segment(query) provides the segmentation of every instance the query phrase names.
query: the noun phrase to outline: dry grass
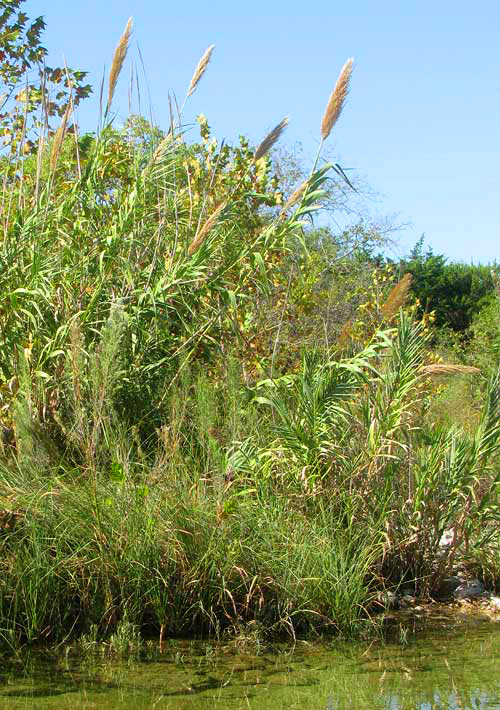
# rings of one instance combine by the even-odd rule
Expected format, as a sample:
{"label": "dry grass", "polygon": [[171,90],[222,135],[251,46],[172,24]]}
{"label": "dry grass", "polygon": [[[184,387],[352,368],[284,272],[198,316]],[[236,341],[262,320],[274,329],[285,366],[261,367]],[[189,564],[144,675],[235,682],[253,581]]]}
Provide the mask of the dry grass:
{"label": "dry grass", "polygon": [[221,213],[228,203],[225,201],[218,205],[212,214],[198,231],[188,248],[188,255],[191,255],[197,251],[202,244],[208,234],[212,229],[216,223]]}
{"label": "dry grass", "polygon": [[401,307],[405,304],[412,281],[412,275],[408,272],[391,290],[389,293],[386,301],[381,308],[381,314],[385,320],[389,320],[395,316],[399,311]]}
{"label": "dry grass", "polygon": [[286,116],[282,121],[271,130],[256,149],[253,160],[254,163],[267,154],[268,152],[277,141],[286,127],[289,120]]}
{"label": "dry grass", "polygon": [[117,81],[125,60],[128,49],[132,26],[132,18],[130,17],[128,21],[124,32],[120,39],[115,51],[109,78],[108,98],[106,112],[108,112],[110,108],[115,90]]}
{"label": "dry grass", "polygon": [[213,50],[216,45],[210,45],[200,60],[196,68],[190,83],[187,94],[188,97],[193,94],[195,90],[197,85],[205,72],[208,65],[210,61]]}
{"label": "dry grass", "polygon": [[347,96],[353,65],[353,60],[351,57],[344,65],[341,71],[334,89],[328,102],[321,124],[321,133],[323,140],[326,140],[339,117],[341,113]]}

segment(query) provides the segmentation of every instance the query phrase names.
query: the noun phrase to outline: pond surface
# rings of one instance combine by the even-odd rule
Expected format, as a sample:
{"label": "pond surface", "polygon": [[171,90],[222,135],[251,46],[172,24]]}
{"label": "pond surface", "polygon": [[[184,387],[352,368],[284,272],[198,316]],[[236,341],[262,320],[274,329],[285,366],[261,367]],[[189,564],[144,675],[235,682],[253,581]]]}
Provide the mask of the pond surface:
{"label": "pond surface", "polygon": [[500,708],[500,624],[456,615],[436,617],[422,629],[420,619],[397,620],[391,640],[351,643],[330,640],[322,643],[298,642],[294,646],[282,644],[268,649],[254,644],[238,647],[236,643],[221,645],[206,642],[178,641],[164,644],[162,653],[157,652],[157,643],[142,655],[120,660],[98,654],[77,658],[70,652],[57,655],[37,651],[16,661],[4,661],[0,666],[0,710],[32,709],[161,710],[249,709],[272,710],[300,708],[330,710],[377,708],[392,710],[475,709]]}

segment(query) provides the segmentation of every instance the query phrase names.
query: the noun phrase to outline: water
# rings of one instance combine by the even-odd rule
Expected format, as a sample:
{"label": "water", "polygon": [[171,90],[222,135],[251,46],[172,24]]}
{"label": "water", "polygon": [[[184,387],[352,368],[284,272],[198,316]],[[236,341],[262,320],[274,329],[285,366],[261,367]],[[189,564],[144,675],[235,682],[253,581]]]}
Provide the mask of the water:
{"label": "water", "polygon": [[397,710],[415,709],[424,710],[442,709],[451,710],[500,708],[500,624],[484,620],[444,616],[435,618],[422,629],[421,620],[396,621],[390,640],[355,643],[332,641],[320,643],[297,642],[295,646],[283,644],[267,648],[248,646],[181,641],[164,644],[163,652],[159,654],[156,643],[140,656],[119,660],[97,654],[78,659],[71,653],[59,655],[36,651],[21,660],[5,662],[0,667],[0,710],[28,709],[163,710],[284,709],[356,710],[366,708]]}

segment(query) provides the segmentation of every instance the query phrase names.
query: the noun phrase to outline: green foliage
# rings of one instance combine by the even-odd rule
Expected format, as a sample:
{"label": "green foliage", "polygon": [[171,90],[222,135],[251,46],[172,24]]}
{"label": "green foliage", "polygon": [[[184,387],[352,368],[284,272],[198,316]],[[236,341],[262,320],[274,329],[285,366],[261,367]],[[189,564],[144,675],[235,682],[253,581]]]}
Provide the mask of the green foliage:
{"label": "green foliage", "polygon": [[[260,383],[257,388],[256,403],[273,408],[270,432],[275,435],[260,447],[244,448],[244,455],[235,458],[238,470],[257,479],[264,475],[267,487],[272,480],[306,496],[334,497],[337,514],[349,526],[356,524],[368,529],[382,525],[387,538],[382,573],[394,581],[411,578],[422,591],[435,590],[457,555],[468,553],[471,544],[479,546],[494,533],[497,516],[499,434],[497,406],[498,377],[491,381],[480,421],[469,433],[453,428],[422,431],[424,401],[433,388],[426,374],[425,361],[428,334],[421,324],[401,314],[397,330],[378,333],[367,349],[354,357],[339,361],[333,357],[305,355],[300,373]],[[454,545],[438,556],[440,542],[444,530],[455,529]]]}
{"label": "green foliage", "polygon": [[[17,459],[15,465],[0,468],[0,500],[14,510],[14,521],[0,542],[1,557],[7,583],[0,588],[0,600],[6,641],[62,637],[70,627],[85,633],[94,625],[113,634],[115,652],[125,652],[136,643],[137,627],[180,633],[196,628],[218,633],[225,627],[254,620],[278,631],[295,633],[312,628],[352,633],[375,592],[377,578],[392,583],[413,581],[422,592],[435,590],[456,557],[484,547],[496,539],[498,522],[499,378],[491,381],[480,423],[471,435],[455,429],[424,437],[419,428],[421,399],[429,385],[423,369],[426,339],[422,325],[401,314],[398,328],[378,333],[368,347],[355,356],[338,360],[333,354],[305,353],[301,371],[263,382],[252,389],[252,400],[240,380],[240,370],[232,362],[225,381],[211,381],[204,372],[183,373],[169,396],[168,416],[158,438],[155,456],[144,450],[111,407],[112,389],[120,373],[110,372],[120,340],[120,319],[108,325],[108,339],[97,352],[69,365],[74,374],[73,434],[82,440],[80,466],[68,470],[54,451]],[[454,544],[442,555],[438,544],[445,529],[455,530]],[[109,393],[101,397],[103,376]]]}
{"label": "green foliage", "polygon": [[[72,322],[80,324],[85,353],[99,345],[113,309],[119,309],[123,322],[121,379],[116,391],[122,411],[134,412],[130,424],[137,423],[144,417],[155,417],[164,397],[165,388],[192,357],[209,362],[240,333],[234,322],[234,312],[249,313],[267,283],[272,254],[282,251],[313,203],[305,198],[300,215],[270,222],[258,213],[259,205],[276,199],[272,185],[265,193],[268,168],[265,158],[254,165],[250,149],[221,147],[221,153],[214,152],[214,144],[186,146],[181,138],[166,137],[144,157],[144,145],[134,148],[124,135],[107,128],[88,147],[86,155],[80,160],[81,178],[73,161],[61,167],[40,195],[39,208],[33,210],[32,200],[14,211],[2,243],[1,288],[10,307],[3,311],[1,348],[4,383],[17,378],[19,350],[34,377],[44,379],[46,396],[59,391],[59,374],[68,355]],[[233,197],[218,222],[204,236],[203,225],[228,193]],[[210,180],[211,192],[206,194],[206,180]],[[203,235],[197,248],[193,249],[199,234]]]}
{"label": "green foliage", "polygon": [[67,68],[51,68],[45,65],[46,49],[41,43],[41,36],[46,24],[41,16],[30,22],[28,16],[20,9],[25,0],[3,0],[0,17],[0,89],[2,93],[0,100],[0,130],[3,136],[4,145],[9,145],[12,155],[19,149],[26,153],[35,148],[30,136],[33,128],[39,131],[43,124],[42,114],[47,120],[56,115],[63,116],[69,101],[76,105],[90,94],[91,86],[83,83],[87,73]]}
{"label": "green foliage", "polygon": [[[137,628],[163,629],[168,635],[203,629],[214,632],[254,619],[277,631],[329,627],[348,633],[355,628],[363,606],[371,595],[366,583],[373,547],[364,535],[348,533],[339,526],[334,513],[326,509],[313,519],[291,510],[286,497],[273,497],[258,503],[249,499],[240,505],[237,511],[223,517],[210,490],[192,492],[179,475],[165,487],[152,487],[144,495],[134,483],[100,483],[96,497],[92,484],[75,486],[60,479],[51,494],[40,477],[25,483],[24,501],[26,508],[2,549],[2,563],[7,582],[0,587],[1,637],[31,642],[65,637],[69,627],[93,636],[112,632],[110,647],[117,653],[128,652],[138,644]],[[3,490],[9,478],[3,470],[0,481]]]}
{"label": "green foliage", "polygon": [[442,255],[435,255],[431,249],[423,252],[423,237],[417,244],[407,259],[402,261],[400,267],[404,273],[408,272],[413,275],[412,290],[424,312],[434,311],[436,318],[435,323],[438,328],[445,327],[457,332],[464,333],[471,326],[474,316],[493,299],[494,295],[496,267],[459,263],[447,263],[447,259]]}
{"label": "green foliage", "polygon": [[383,333],[377,335],[372,343],[356,357],[338,362],[332,359],[324,361],[319,352],[309,351],[304,354],[301,371],[294,375],[285,375],[275,380],[263,380],[256,385],[256,392],[267,392],[256,396],[256,402],[273,407],[275,418],[276,446],[286,452],[288,459],[293,461],[295,465],[291,472],[300,471],[302,480],[306,482],[306,488],[313,486],[317,478],[322,478],[332,472],[332,466],[338,465],[337,459],[344,459],[349,433],[348,423],[350,415],[348,404],[366,382],[365,373],[371,366],[371,362],[387,342]]}
{"label": "green foliage", "polygon": [[484,372],[492,373],[497,368],[500,361],[500,301],[498,297],[498,284],[496,284],[496,290],[495,297],[485,306],[475,314],[470,330],[470,342],[467,352],[467,357],[476,364],[479,365]]}

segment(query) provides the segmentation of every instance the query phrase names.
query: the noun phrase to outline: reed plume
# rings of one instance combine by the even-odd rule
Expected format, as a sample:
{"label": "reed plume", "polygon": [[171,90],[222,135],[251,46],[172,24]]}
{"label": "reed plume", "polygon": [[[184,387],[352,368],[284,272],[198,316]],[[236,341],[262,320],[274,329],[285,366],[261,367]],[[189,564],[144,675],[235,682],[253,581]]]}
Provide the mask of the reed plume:
{"label": "reed plume", "polygon": [[152,168],[159,160],[162,156],[173,143],[174,142],[173,133],[169,131],[161,140],[155,150],[148,164],[147,168]]}
{"label": "reed plume", "polygon": [[188,255],[191,255],[197,251],[202,244],[208,234],[212,229],[217,221],[221,213],[227,204],[226,200],[216,207],[214,211],[201,228],[197,232],[193,240],[188,248]]}
{"label": "reed plume", "polygon": [[338,337],[337,342],[337,346],[341,349],[345,347],[348,343],[351,336],[353,327],[353,323],[352,319],[346,322],[343,326]]}
{"label": "reed plume", "polygon": [[68,120],[71,114],[72,108],[70,101],[67,106],[60,124],[55,134],[50,157],[50,168],[51,172],[54,172],[56,168],[63,140],[65,136]]}
{"label": "reed plume", "polygon": [[203,55],[198,64],[196,68],[190,83],[187,94],[187,97],[191,96],[195,90],[197,85],[201,79],[210,61],[213,50],[216,45],[210,45]]}
{"label": "reed plume", "polygon": [[254,163],[268,153],[268,152],[279,138],[286,127],[289,120],[286,116],[281,122],[272,129],[258,146],[255,152],[253,159]]}
{"label": "reed plume", "polygon": [[108,98],[106,112],[107,113],[110,109],[118,78],[124,63],[128,49],[132,26],[132,17],[130,17],[128,21],[124,32],[120,39],[115,51],[111,68],[109,79]]}
{"label": "reed plume", "polygon": [[342,68],[333,91],[329,99],[321,124],[321,133],[323,140],[327,139],[332,129],[339,117],[343,108],[348,92],[353,65],[353,59],[349,58]]}
{"label": "reed plume", "polygon": [[476,367],[457,364],[444,364],[437,363],[421,367],[420,372],[422,376],[437,375],[466,374],[476,374],[480,372],[480,369]]}
{"label": "reed plume", "polygon": [[309,185],[309,179],[307,179],[294,191],[288,199],[283,207],[283,211],[285,211],[293,206],[301,200]]}
{"label": "reed plume", "polygon": [[381,309],[381,313],[384,319],[389,320],[394,316],[405,303],[408,295],[412,280],[412,275],[408,272],[390,291],[386,300]]}

